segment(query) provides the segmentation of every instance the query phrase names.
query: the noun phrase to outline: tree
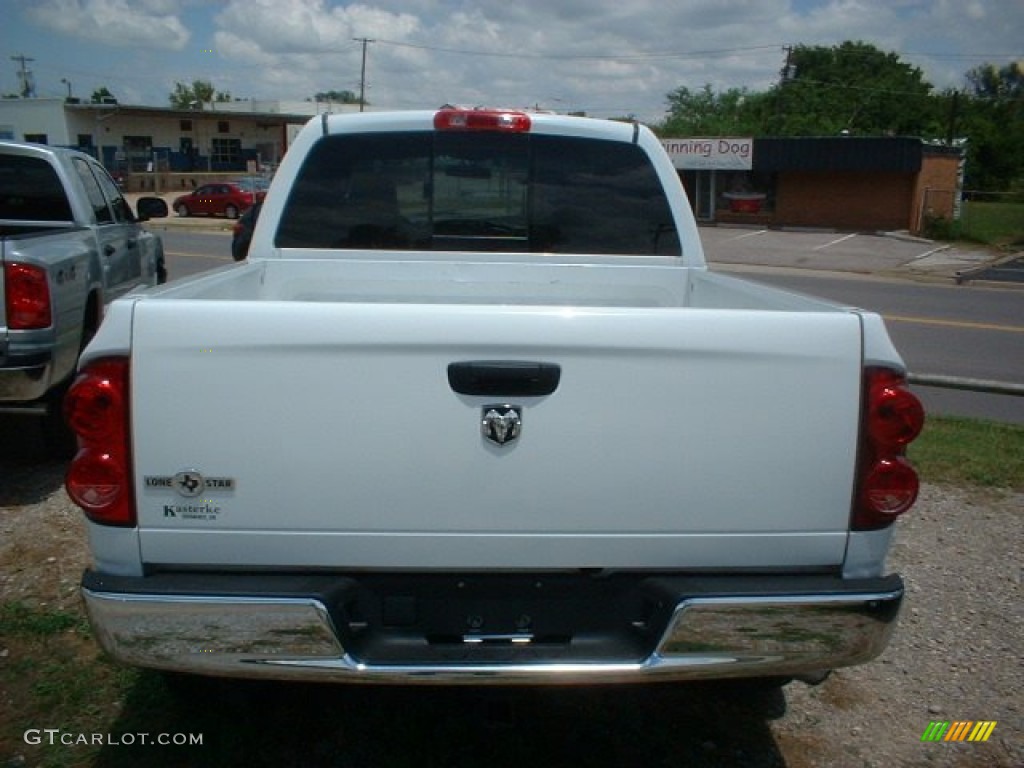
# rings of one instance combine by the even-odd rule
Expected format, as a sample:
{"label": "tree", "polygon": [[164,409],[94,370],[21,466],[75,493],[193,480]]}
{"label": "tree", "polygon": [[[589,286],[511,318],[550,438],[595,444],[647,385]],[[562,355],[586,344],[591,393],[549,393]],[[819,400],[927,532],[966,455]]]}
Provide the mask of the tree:
{"label": "tree", "polygon": [[734,88],[717,94],[709,83],[700,90],[693,91],[683,86],[668,94],[669,112],[668,118],[658,129],[659,133],[666,136],[711,136],[748,135],[762,132],[762,113],[766,99],[765,95],[751,94],[746,88],[740,89]]}
{"label": "tree", "polygon": [[969,188],[991,191],[1004,191],[1024,183],[1024,62],[1014,62],[1002,67],[987,63],[968,72],[966,78],[971,90],[963,99],[962,116],[957,131],[967,137],[967,184]]}
{"label": "tree", "polygon": [[975,95],[980,98],[1002,99],[1009,100],[1024,98],[1024,61],[1017,61],[999,68],[992,64],[986,64],[969,71],[965,77],[972,87]]}
{"label": "tree", "polygon": [[90,96],[90,102],[94,104],[99,104],[104,103],[105,100],[112,99],[116,101],[115,97],[106,86],[102,86],[102,87],[95,89]]}
{"label": "tree", "polygon": [[172,107],[178,109],[202,109],[204,104],[215,102],[228,102],[232,100],[229,92],[216,92],[212,82],[196,79],[189,85],[176,81],[174,91],[168,95]]}
{"label": "tree", "polygon": [[846,132],[863,135],[930,135],[940,131],[941,122],[936,102],[931,98],[932,86],[924,80],[920,69],[901,61],[897,54],[884,52],[867,43],[848,41],[833,47],[796,46],[790,50],[778,84],[771,91],[775,104],[775,114],[769,125],[770,133],[776,135],[835,135]]}
{"label": "tree", "polygon": [[314,95],[315,101],[335,102],[343,104],[359,104],[359,96],[352,91],[348,90],[337,91],[331,90],[326,92],[319,92]]}
{"label": "tree", "polygon": [[1000,66],[986,64],[966,73],[967,90],[935,93],[918,68],[902,62],[897,54],[883,52],[863,42],[846,42],[833,48],[797,46],[789,50],[777,84],[763,93],[734,88],[717,94],[709,84],[697,92],[683,86],[666,95],[669,111],[664,123],[653,128],[663,136],[728,135],[779,136],[817,136],[850,133],[864,135],[905,135],[946,142],[967,138],[966,188],[991,191],[1024,189],[1024,61]]}

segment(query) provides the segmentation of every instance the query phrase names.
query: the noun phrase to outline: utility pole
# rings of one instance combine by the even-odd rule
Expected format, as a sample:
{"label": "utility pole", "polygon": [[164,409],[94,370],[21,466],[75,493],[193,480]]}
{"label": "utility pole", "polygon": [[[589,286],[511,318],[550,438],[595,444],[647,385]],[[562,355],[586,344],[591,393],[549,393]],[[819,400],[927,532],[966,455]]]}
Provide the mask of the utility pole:
{"label": "utility pole", "polygon": [[24,56],[23,54],[15,56],[10,56],[11,60],[19,62],[20,64],[19,78],[21,82],[21,96],[26,99],[34,93],[34,86],[31,81],[31,70],[26,69],[26,62],[34,62],[34,58]]}
{"label": "utility pole", "polygon": [[376,42],[375,39],[363,38],[353,38],[356,42],[361,42],[362,46],[362,61],[360,83],[360,94],[359,98],[360,112],[364,112],[365,102],[366,68],[367,46],[368,43]]}
{"label": "utility pole", "polygon": [[956,130],[956,122],[958,114],[959,98],[959,91],[954,91],[952,95],[947,124],[947,138],[946,142],[948,146],[954,146]]}
{"label": "utility pole", "polygon": [[784,116],[784,92],[787,85],[793,77],[794,73],[794,67],[792,63],[792,46],[784,46],[783,49],[786,54],[786,60],[785,65],[782,71],[776,97],[776,113],[775,117],[776,127],[776,131],[781,132]]}

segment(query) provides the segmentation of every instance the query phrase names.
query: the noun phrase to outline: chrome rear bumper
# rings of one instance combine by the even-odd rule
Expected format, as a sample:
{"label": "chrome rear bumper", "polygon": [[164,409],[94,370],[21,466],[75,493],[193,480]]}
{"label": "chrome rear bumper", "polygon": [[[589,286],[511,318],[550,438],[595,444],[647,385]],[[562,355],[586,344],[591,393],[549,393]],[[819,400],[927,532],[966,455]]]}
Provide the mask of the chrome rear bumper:
{"label": "chrome rear bumper", "polygon": [[641,660],[594,659],[565,661],[547,653],[528,633],[501,637],[510,644],[507,658],[475,662],[473,656],[489,637],[467,637],[460,659],[425,663],[366,663],[347,651],[326,604],[314,597],[273,597],[116,593],[83,586],[84,600],[99,643],[115,658],[131,665],[212,675],[293,680],[335,680],[339,682],[469,684],[606,683],[773,676],[798,676],[867,662],[882,652],[893,630],[904,590],[898,577],[871,581],[889,588],[860,592],[845,590],[836,594],[705,596],[687,598],[677,603],[651,655]]}
{"label": "chrome rear bumper", "polygon": [[45,396],[50,386],[53,364],[52,356],[48,351],[17,356],[8,354],[0,358],[0,413],[45,413],[45,407],[38,405],[34,408],[27,405]]}

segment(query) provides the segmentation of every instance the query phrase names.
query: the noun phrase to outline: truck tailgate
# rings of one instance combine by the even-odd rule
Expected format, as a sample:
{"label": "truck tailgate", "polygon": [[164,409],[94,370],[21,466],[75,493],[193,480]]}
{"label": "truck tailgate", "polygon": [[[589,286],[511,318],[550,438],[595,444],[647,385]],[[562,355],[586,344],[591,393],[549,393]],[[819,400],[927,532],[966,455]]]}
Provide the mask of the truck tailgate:
{"label": "truck tailgate", "polygon": [[[132,365],[134,469],[143,562],[173,565],[231,564],[240,567],[515,568],[758,568],[837,565],[843,561],[856,460],[861,372],[860,315],[845,311],[800,312],[656,308],[591,308],[230,301],[160,300],[135,304]],[[560,367],[558,388],[549,395],[513,397],[457,394],[448,383],[449,363],[478,360],[541,362]],[[492,405],[521,407],[522,429],[517,441],[498,446],[482,435],[481,418]]]}

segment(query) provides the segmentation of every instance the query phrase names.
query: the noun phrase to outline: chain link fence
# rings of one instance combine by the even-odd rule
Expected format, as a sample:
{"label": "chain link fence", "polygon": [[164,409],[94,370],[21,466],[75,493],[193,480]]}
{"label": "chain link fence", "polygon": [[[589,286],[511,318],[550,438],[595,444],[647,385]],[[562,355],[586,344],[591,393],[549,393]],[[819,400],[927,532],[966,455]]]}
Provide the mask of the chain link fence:
{"label": "chain link fence", "polygon": [[993,192],[974,190],[965,190],[958,196],[955,190],[943,189],[927,189],[923,195],[921,216],[922,234],[933,239],[946,240],[964,239],[989,245],[1014,249],[1024,249],[1024,192]]}

